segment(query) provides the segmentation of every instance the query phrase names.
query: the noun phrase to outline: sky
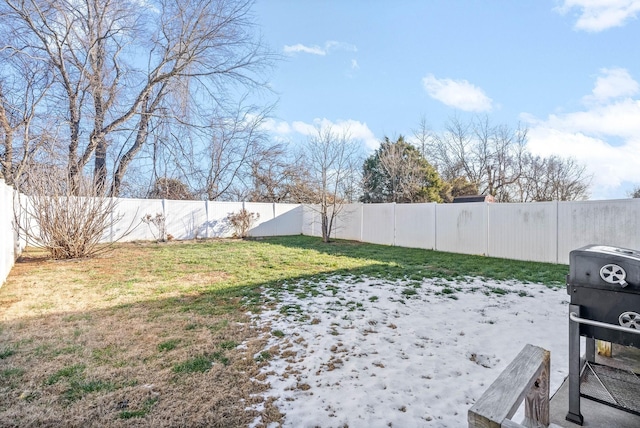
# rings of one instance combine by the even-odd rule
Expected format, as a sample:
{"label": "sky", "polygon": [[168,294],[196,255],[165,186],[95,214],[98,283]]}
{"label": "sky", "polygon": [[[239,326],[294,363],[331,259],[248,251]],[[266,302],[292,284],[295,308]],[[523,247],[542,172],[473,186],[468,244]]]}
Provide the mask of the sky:
{"label": "sky", "polygon": [[[272,335],[265,349],[274,356],[262,370],[270,387],[263,396],[276,398],[274,403],[285,415],[282,427],[430,427],[434,428],[467,426],[467,412],[527,343],[549,350],[551,354],[550,391],[553,395],[568,374],[568,296],[564,287],[552,289],[540,284],[524,284],[513,281],[502,282],[472,277],[460,282],[425,278],[418,288],[415,281],[391,281],[334,277],[322,282],[290,284],[282,289],[278,304],[258,314],[258,326],[282,333]],[[521,423],[524,413],[521,409],[511,420]],[[303,298],[311,286],[317,294]],[[259,416],[252,426],[257,426],[263,421]],[[490,292],[498,288],[506,293]]]}
{"label": "sky", "polygon": [[255,0],[254,17],[265,43],[281,57],[269,77],[269,85],[280,100],[266,126],[275,140],[300,141],[307,138],[317,125],[330,125],[336,131],[347,129],[352,137],[361,141],[372,152],[384,137],[411,136],[423,117],[433,132],[442,132],[450,118],[469,120],[476,116],[487,117],[492,124],[517,128],[520,124],[529,130],[528,147],[533,154],[547,156],[554,154],[577,159],[592,174],[591,199],[617,199],[626,197],[640,182],[640,0],[384,0]]}

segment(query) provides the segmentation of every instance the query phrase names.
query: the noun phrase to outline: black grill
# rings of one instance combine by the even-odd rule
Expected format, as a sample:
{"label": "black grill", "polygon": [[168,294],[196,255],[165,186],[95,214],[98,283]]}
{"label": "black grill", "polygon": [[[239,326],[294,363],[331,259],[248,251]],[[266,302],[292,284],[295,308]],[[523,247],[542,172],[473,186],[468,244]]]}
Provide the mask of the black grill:
{"label": "black grill", "polygon": [[[570,272],[567,278],[567,292],[570,296],[569,347],[569,411],[566,419],[582,425],[583,419],[580,411],[581,373],[584,382],[590,374],[603,370],[595,366],[595,339],[602,340],[626,346],[640,347],[640,251],[601,245],[590,245],[570,252]],[[637,403],[630,406],[624,406],[626,398],[604,402],[633,412]],[[580,339],[581,335],[587,338],[586,361],[581,362]],[[632,373],[624,379],[635,378]],[[590,396],[590,398],[600,401],[598,397]],[[612,396],[609,391],[605,391],[607,396]],[[602,382],[602,387],[606,389],[606,385]]]}

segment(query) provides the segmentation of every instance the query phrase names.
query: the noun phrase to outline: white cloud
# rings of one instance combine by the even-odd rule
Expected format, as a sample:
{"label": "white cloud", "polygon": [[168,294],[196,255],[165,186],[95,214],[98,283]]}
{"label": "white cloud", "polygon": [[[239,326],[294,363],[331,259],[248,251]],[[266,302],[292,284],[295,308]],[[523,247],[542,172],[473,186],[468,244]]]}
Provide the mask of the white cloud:
{"label": "white cloud", "polygon": [[629,97],[639,92],[638,84],[625,72],[618,70],[613,72],[605,72],[603,77],[597,78],[592,95],[585,98],[597,99],[600,103],[588,105],[585,110],[560,114],[554,114],[543,120],[524,114],[521,119],[529,123],[528,146],[532,153],[543,156],[555,154],[565,157],[572,157],[586,165],[588,172],[593,174],[592,197],[596,199],[607,197],[624,197],[619,188],[625,182],[640,183],[640,105],[640,100]]}
{"label": "white cloud", "polygon": [[621,137],[624,138],[630,138],[640,135],[640,100],[629,99],[625,99],[591,107],[590,109],[583,111],[572,112],[560,115],[550,115],[546,122],[554,128],[570,132],[583,132],[592,135]]}
{"label": "white cloud", "polygon": [[640,0],[564,0],[561,6],[555,8],[559,13],[564,14],[576,8],[580,10],[578,18],[575,24],[575,29],[593,32],[599,32],[610,28],[622,26],[628,21],[635,18],[640,10]]}
{"label": "white cloud", "polygon": [[447,105],[464,111],[479,112],[486,112],[492,110],[492,99],[487,96],[483,90],[465,80],[439,79],[430,74],[423,78],[422,83],[429,96]]}
{"label": "white cloud", "polygon": [[300,44],[294,45],[284,45],[284,53],[296,53],[300,52],[323,56],[326,55],[326,50],[318,46],[307,46]]}
{"label": "white cloud", "polygon": [[638,93],[640,89],[640,85],[632,78],[627,70],[622,68],[615,68],[609,69],[605,68],[600,70],[601,74],[597,79],[592,95],[585,97],[585,101],[589,102],[593,101],[598,102],[606,101],[610,99],[634,95]]}
{"label": "white cloud", "polygon": [[324,118],[317,118],[311,123],[300,121],[295,121],[290,124],[284,121],[280,121],[273,119],[268,119],[263,122],[262,129],[271,134],[276,140],[288,141],[284,139],[294,138],[296,134],[303,137],[308,137],[316,134],[318,128],[329,127],[338,134],[346,133],[352,139],[360,141],[369,149],[374,150],[378,148],[379,144],[379,140],[369,128],[366,123],[351,119],[334,121]]}
{"label": "white cloud", "polygon": [[263,121],[262,125],[262,129],[268,132],[281,136],[289,134],[293,131],[292,130],[288,123],[283,121],[277,121],[274,119],[270,118]]}
{"label": "white cloud", "polygon": [[356,52],[357,50],[356,46],[351,44],[335,41],[326,41],[323,46],[314,45],[312,46],[308,46],[301,44],[289,45],[285,45],[283,49],[285,53],[293,54],[298,53],[306,53],[316,55],[324,56],[328,54],[332,51],[341,50],[343,51]]}
{"label": "white cloud", "polygon": [[356,59],[352,59],[351,62],[351,69],[354,70],[358,70],[360,68],[358,63]]}
{"label": "white cloud", "polygon": [[320,119],[318,118],[311,123],[307,123],[299,121],[293,122],[291,126],[293,130],[305,136],[311,136],[317,132],[318,127],[324,128],[329,126],[335,132],[339,134],[345,133],[352,139],[361,141],[369,149],[375,150],[379,145],[379,139],[375,137],[374,133],[369,129],[366,123],[350,119],[348,120],[339,120],[335,122],[325,118]]}

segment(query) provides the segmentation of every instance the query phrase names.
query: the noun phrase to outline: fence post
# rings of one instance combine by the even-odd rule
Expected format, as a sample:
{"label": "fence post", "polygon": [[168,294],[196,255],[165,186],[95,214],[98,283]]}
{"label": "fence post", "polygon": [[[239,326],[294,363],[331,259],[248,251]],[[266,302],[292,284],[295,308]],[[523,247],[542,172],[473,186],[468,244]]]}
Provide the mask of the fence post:
{"label": "fence post", "polygon": [[558,264],[559,262],[559,250],[560,242],[559,244],[560,239],[559,238],[560,226],[559,221],[560,223],[559,208],[559,201],[557,200],[555,201],[556,221],[556,229],[555,233],[556,239],[555,238],[556,243],[555,248],[555,263]]}
{"label": "fence post", "polygon": [[205,200],[205,234],[204,232],[205,239],[208,239],[209,237],[210,220],[209,219],[209,201],[210,203],[209,199]]}
{"label": "fence post", "polygon": [[[113,208],[110,212],[110,223],[109,230],[110,228],[109,242],[112,243],[114,242],[114,211]],[[117,203],[113,201],[114,197],[110,197],[112,201],[111,206],[115,208],[115,207]]]}
{"label": "fence post", "polygon": [[364,226],[364,203],[361,203],[360,206],[360,237],[359,241],[362,242],[363,242],[364,230],[363,232]]}
{"label": "fence post", "polygon": [[437,203],[434,202],[435,205],[434,210],[434,248],[433,248],[436,252],[438,249],[438,226],[437,221],[438,207]]}
{"label": "fence post", "polygon": [[396,244],[396,235],[397,231],[396,224],[396,202],[393,202],[393,244],[391,245],[395,246]]}
{"label": "fence post", "polygon": [[484,203],[485,207],[485,228],[484,232],[485,236],[485,256],[490,257],[489,249],[490,247],[490,207],[489,208],[490,203],[485,201]]}

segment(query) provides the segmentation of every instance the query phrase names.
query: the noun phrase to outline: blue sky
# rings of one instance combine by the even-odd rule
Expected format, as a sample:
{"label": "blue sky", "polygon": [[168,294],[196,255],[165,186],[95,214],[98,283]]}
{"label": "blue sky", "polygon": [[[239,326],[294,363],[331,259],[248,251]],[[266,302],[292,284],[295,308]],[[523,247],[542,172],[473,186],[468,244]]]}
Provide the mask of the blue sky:
{"label": "blue sky", "polygon": [[632,187],[640,182],[640,0],[369,0],[255,0],[254,13],[265,42],[283,57],[271,74],[270,83],[280,99],[268,126],[274,137],[290,141],[304,140],[316,124],[330,124],[336,129],[348,128],[351,135],[373,150],[384,136],[411,135],[423,116],[434,132],[442,131],[448,119],[456,116],[465,120],[475,115],[487,115],[492,124],[506,124],[515,129],[520,123],[529,129],[529,148],[534,154],[572,156],[585,165],[593,175],[591,199],[625,198]]}

